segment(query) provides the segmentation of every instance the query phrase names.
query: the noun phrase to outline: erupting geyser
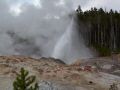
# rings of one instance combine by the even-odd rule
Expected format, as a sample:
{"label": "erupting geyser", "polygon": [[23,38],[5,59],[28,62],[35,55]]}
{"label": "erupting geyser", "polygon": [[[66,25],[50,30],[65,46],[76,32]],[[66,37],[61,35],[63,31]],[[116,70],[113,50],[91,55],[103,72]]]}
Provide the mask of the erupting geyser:
{"label": "erupting geyser", "polygon": [[78,29],[77,30],[77,25],[75,21],[75,17],[73,18],[72,19],[70,25],[69,24],[68,28],[60,38],[56,44],[54,49],[53,54],[52,56],[56,58],[62,59],[63,60],[67,63],[72,63],[74,60],[84,58],[89,58],[93,56],[92,53],[85,45],[81,35]]}
{"label": "erupting geyser", "polygon": [[[78,0],[72,1],[74,0],[37,0],[40,1],[37,5],[32,4],[31,0],[20,0],[13,0],[13,3],[9,0],[1,0],[0,5],[0,20],[0,55],[20,55],[36,57],[54,57],[62,60],[65,62],[70,63],[79,58],[85,58],[92,57],[92,55],[89,49],[85,46],[82,38],[81,37],[80,33],[77,28],[77,26],[75,22],[75,18],[72,19],[70,24],[69,26],[70,18],[67,16],[73,12],[78,5],[76,4],[80,4],[77,2],[85,3],[85,2]],[[68,28],[66,31],[66,26],[68,26]],[[36,0],[32,0],[33,2]]]}

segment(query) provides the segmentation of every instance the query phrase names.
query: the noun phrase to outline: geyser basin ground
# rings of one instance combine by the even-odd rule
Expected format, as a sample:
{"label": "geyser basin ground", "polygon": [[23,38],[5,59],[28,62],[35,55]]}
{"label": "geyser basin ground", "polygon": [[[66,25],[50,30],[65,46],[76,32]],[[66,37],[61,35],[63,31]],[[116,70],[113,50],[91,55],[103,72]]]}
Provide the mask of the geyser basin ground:
{"label": "geyser basin ground", "polygon": [[[116,83],[119,89],[120,87],[119,85],[120,81],[120,77],[115,75],[109,74],[110,73],[114,73],[117,69],[117,72],[119,68],[117,68],[108,73],[107,70],[106,73],[104,68],[102,69],[104,72],[104,73],[101,71],[99,72],[92,68],[86,69],[81,69],[85,66],[84,65],[92,66],[96,67],[94,65],[95,62],[99,62],[101,66],[111,64],[112,59],[110,57],[100,58],[95,58],[91,60],[87,60],[87,62],[82,63],[82,61],[78,64],[79,63],[74,63],[70,65],[67,65],[60,61],[52,58],[47,58],[35,59],[30,57],[18,56],[0,56],[0,90],[12,90],[12,83],[21,67],[23,67],[29,71],[29,72],[37,77],[37,81],[42,84],[45,89],[46,85],[46,84],[44,84],[43,80],[47,82],[53,83],[52,84],[54,88],[58,88],[54,90],[109,90],[110,85],[114,83]],[[48,86],[47,90],[52,87],[49,85],[46,86]],[[119,66],[120,62],[116,64],[118,64]],[[96,69],[100,70],[97,67],[96,68]],[[91,81],[92,83],[92,84],[90,83]],[[85,59],[84,61],[86,61]],[[42,79],[42,83],[41,81]]]}

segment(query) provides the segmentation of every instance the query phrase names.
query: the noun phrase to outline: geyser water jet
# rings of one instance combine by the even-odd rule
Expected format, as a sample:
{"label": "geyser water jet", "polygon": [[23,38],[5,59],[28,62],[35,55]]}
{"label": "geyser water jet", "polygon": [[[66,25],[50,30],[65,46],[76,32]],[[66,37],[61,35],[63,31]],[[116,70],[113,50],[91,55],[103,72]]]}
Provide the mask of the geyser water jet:
{"label": "geyser water jet", "polygon": [[86,58],[90,58],[93,57],[92,52],[85,46],[84,41],[82,38],[82,37],[79,30],[77,29],[77,25],[75,21],[75,18],[77,17],[73,17],[69,26],[68,27],[68,28],[64,33],[59,39],[55,46],[52,56],[53,57],[58,58],[64,60],[64,62],[69,63],[75,62],[74,61],[74,60]]}

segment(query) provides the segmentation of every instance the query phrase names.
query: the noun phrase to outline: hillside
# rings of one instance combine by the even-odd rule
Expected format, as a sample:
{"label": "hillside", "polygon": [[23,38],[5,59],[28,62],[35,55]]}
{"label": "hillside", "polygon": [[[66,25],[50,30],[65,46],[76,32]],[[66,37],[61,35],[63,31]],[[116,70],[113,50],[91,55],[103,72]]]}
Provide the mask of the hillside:
{"label": "hillside", "polygon": [[[120,89],[120,87],[119,82],[120,84],[120,78],[118,74],[114,75],[111,75],[116,73],[115,72],[119,71],[119,67],[117,67],[112,70],[111,68],[115,67],[114,66],[110,57],[98,58],[91,59],[87,60],[79,60],[76,62],[70,65],[67,65],[63,62],[62,61],[51,58],[45,58],[35,59],[30,57],[18,56],[0,56],[0,90],[12,90],[12,83],[21,67],[23,67],[27,70],[32,74],[36,76],[40,86],[42,86],[41,88],[44,90],[45,90],[46,86],[47,86],[47,90],[54,90],[50,88],[54,88],[56,90],[109,90],[110,85],[111,85],[114,83],[116,83]],[[94,64],[96,63],[94,62],[99,62],[102,68],[99,68],[99,66]],[[116,64],[119,66],[119,63]],[[109,69],[111,70],[113,71],[109,71]],[[112,74],[108,74],[111,73],[113,73]]]}

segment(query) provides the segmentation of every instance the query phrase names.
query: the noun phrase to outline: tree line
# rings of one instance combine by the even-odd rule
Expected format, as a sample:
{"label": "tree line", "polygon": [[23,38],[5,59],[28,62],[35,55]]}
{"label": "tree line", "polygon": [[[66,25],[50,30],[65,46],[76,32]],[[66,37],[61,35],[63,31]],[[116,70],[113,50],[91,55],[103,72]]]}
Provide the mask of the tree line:
{"label": "tree line", "polygon": [[[82,10],[80,6],[79,6],[77,10],[76,11],[77,17],[77,21],[78,25],[82,22],[87,29],[87,31],[81,31],[83,36],[84,37],[86,41],[88,46],[96,48],[96,50],[100,52],[100,55],[104,56],[107,55],[111,55],[111,53],[119,53],[120,51],[120,12],[116,11],[111,9],[110,11],[103,10],[102,8],[97,9],[96,7],[92,8],[91,9],[84,12]],[[81,28],[80,26],[79,28]]]}

